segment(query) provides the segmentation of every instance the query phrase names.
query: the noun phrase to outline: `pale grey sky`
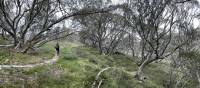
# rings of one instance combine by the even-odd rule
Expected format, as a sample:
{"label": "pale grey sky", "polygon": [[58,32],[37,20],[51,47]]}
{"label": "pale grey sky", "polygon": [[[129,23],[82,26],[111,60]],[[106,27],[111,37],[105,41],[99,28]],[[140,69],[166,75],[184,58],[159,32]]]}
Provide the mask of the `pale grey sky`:
{"label": "pale grey sky", "polygon": [[[195,28],[199,26],[200,26],[200,19],[195,19],[193,20],[194,26]],[[112,0],[113,4],[120,4],[124,2],[126,0]],[[62,14],[61,13],[57,13],[58,18],[62,16]],[[67,22],[66,20],[66,24],[70,25],[71,22],[68,20]],[[200,3],[200,0],[198,0],[199,1]]]}
{"label": "pale grey sky", "polygon": [[[200,19],[195,19],[193,20],[194,26],[195,28],[199,26],[200,26]],[[113,4],[120,4],[124,2],[126,0],[112,0]],[[200,3],[200,0],[197,1]]]}

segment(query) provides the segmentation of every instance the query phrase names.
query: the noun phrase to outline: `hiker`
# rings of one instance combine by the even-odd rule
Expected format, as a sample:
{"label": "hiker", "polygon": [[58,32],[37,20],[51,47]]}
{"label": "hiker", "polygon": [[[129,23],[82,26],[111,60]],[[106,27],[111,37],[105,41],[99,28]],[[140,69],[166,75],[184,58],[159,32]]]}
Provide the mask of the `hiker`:
{"label": "hiker", "polygon": [[60,49],[59,44],[58,41],[55,47],[57,55],[59,55],[60,50],[59,47]]}

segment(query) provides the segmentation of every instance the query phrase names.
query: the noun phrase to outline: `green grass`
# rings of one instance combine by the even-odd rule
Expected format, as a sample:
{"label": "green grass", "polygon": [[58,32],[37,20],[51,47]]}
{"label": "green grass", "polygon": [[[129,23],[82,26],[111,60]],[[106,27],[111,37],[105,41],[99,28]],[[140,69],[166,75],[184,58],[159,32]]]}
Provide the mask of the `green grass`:
{"label": "green grass", "polygon": [[[120,70],[112,69],[103,73],[101,77],[104,81],[103,80],[102,88],[131,88],[138,87],[142,88],[147,86],[150,88],[156,88],[154,87],[159,85],[155,83],[153,84],[155,85],[151,85],[150,86],[151,82],[143,84],[139,83],[138,81],[134,79],[134,75],[133,74],[129,74],[126,72],[133,72],[137,70],[137,67],[135,63],[134,64],[134,59],[130,57],[121,55],[114,55],[110,56],[104,55],[99,55],[97,51],[97,50],[94,49],[89,47],[79,46],[73,43],[62,43],[61,46],[61,53],[59,61],[54,65],[52,66],[47,66],[46,68],[42,67],[36,68],[25,72],[31,74],[38,72],[38,75],[40,75],[39,80],[42,82],[39,82],[40,87],[43,88],[47,87],[50,88],[90,88],[94,79],[94,78],[99,71],[104,68],[109,67],[114,67],[119,68],[124,70],[125,71]],[[60,76],[62,77],[55,79],[52,75],[54,74],[42,75],[43,74],[56,68],[61,71]]]}
{"label": "green grass", "polygon": [[[163,85],[163,80],[166,80],[168,74],[166,73],[165,69],[160,69],[163,67],[157,67],[159,66],[155,63],[151,64],[147,67],[145,69],[145,75],[146,75],[148,79],[143,83],[141,83],[134,78],[134,73],[137,69],[137,65],[135,63],[134,58],[128,56],[118,55],[109,55],[111,56],[103,55],[99,55],[96,49],[94,49],[89,47],[81,46],[83,45],[68,42],[60,43],[61,47],[61,53],[58,62],[52,65],[43,66],[30,69],[21,70],[17,72],[14,72],[12,75],[16,76],[16,74],[20,74],[24,76],[22,77],[27,77],[28,82],[24,83],[23,82],[19,83],[11,83],[15,85],[20,85],[20,84],[25,86],[25,88],[91,88],[92,82],[93,82],[95,77],[100,70],[107,67],[114,67],[119,69],[111,69],[107,71],[106,71],[100,76],[103,81],[101,88],[164,88]],[[48,48],[55,45],[56,44],[52,42],[42,47],[44,55],[48,55],[53,54],[54,50],[52,48]],[[3,84],[4,88],[8,87],[7,88],[21,88],[21,86],[17,87],[10,87],[10,85],[11,84]],[[30,77],[32,77],[32,81],[30,81]],[[161,66],[163,65],[158,65]],[[0,87],[2,86],[1,84]]]}
{"label": "green grass", "polygon": [[37,53],[24,54],[22,53],[15,52],[11,49],[4,49],[6,48],[0,49],[0,64],[32,64],[41,62],[45,60],[50,59],[53,57],[54,53],[54,43],[50,43],[38,49],[36,49],[36,51]]}
{"label": "green grass", "polygon": [[7,44],[7,40],[3,39],[1,35],[0,38],[0,45],[2,45]]}
{"label": "green grass", "polygon": [[49,58],[41,56],[35,55],[24,54],[11,51],[11,50],[0,49],[0,64],[26,64],[37,63],[43,61],[45,59],[49,59]]}

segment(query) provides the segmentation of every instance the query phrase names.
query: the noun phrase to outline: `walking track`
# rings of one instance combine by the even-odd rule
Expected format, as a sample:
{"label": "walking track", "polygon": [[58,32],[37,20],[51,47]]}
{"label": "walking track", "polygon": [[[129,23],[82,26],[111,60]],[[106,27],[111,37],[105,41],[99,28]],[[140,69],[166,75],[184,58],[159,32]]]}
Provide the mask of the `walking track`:
{"label": "walking track", "polygon": [[56,62],[58,60],[59,56],[60,55],[55,54],[55,55],[52,59],[44,61],[44,62],[37,63],[33,64],[19,65],[0,65],[0,69],[5,68],[31,68],[44,65],[52,64]]}

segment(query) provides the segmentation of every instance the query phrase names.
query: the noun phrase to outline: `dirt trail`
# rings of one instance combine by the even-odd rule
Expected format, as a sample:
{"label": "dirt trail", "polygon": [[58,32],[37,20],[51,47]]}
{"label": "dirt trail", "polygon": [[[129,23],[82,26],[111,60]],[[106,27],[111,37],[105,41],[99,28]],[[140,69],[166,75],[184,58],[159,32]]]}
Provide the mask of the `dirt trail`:
{"label": "dirt trail", "polygon": [[44,61],[44,62],[37,63],[33,64],[19,65],[0,65],[0,69],[5,68],[32,68],[38,66],[47,65],[48,64],[52,64],[56,62],[58,60],[59,56],[60,55],[55,54],[55,55],[52,59]]}

